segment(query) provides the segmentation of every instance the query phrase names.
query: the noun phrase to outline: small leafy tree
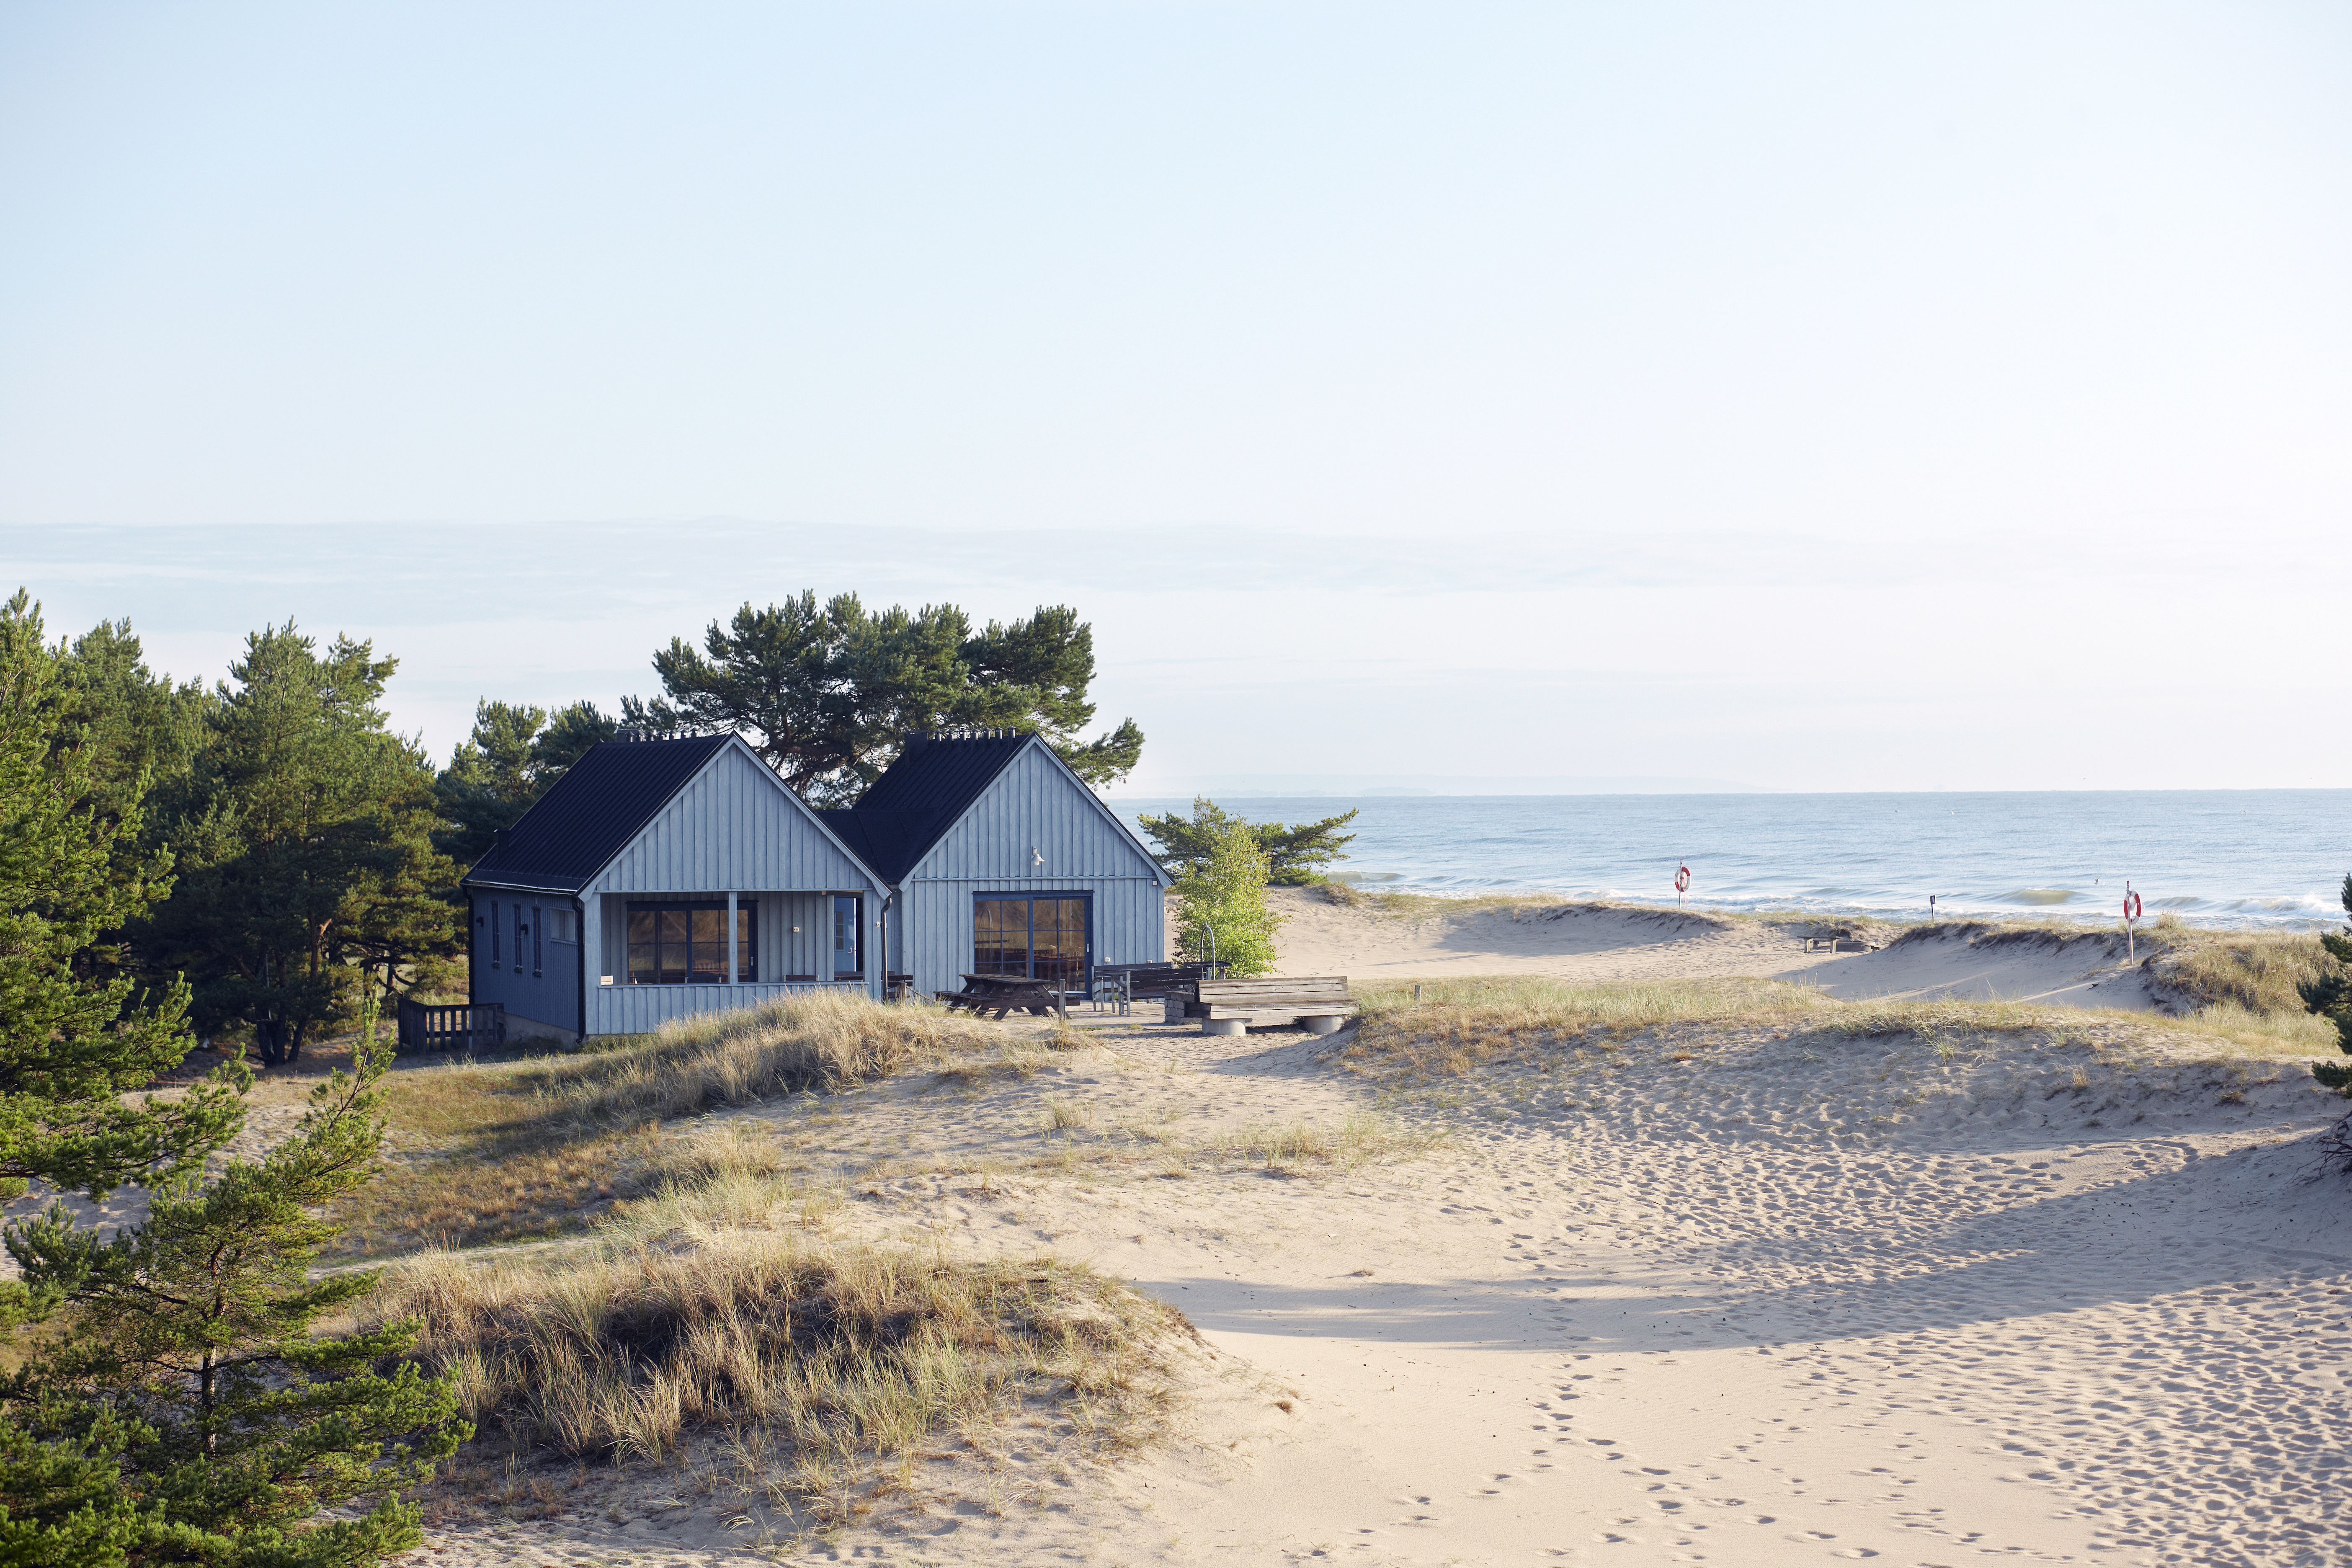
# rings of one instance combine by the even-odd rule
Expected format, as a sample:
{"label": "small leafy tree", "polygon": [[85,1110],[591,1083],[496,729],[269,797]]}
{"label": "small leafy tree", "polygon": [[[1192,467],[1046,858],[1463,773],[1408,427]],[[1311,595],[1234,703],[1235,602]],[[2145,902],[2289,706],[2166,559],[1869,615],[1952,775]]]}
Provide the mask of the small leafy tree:
{"label": "small leafy tree", "polygon": [[[2340,1050],[2352,1057],[2352,926],[2347,926],[2342,934],[2322,933],[2320,941],[2336,967],[2315,980],[2298,983],[2298,989],[2309,1013],[2330,1018],[2338,1032]],[[2352,1068],[2321,1061],[2312,1066],[2315,1079],[2352,1098]],[[2352,875],[2347,875],[2340,897],[2347,914],[2352,914]]]}
{"label": "small leafy tree", "polygon": [[92,952],[169,890],[170,858],[131,850],[142,827],[144,772],[112,780],[97,774],[90,749],[78,742],[62,670],[64,652],[45,645],[38,608],[21,592],[0,607],[0,1195],[17,1196],[32,1178],[94,1195],[202,1155],[233,1135],[242,1120],[235,1075],[213,1078],[178,1102],[131,1104],[122,1098],[181,1062],[195,1045],[184,1026],[189,991],[181,984],[148,995],[132,977],[89,962]]}
{"label": "small leafy tree", "polygon": [[1180,952],[1195,963],[1214,960],[1239,976],[1269,973],[1276,961],[1275,932],[1282,920],[1266,904],[1268,858],[1247,824],[1228,820],[1204,828],[1210,837],[1209,851],[1179,879],[1174,887]]}
{"label": "small leafy tree", "polygon": [[[145,1223],[107,1239],[77,1227],[62,1206],[9,1228],[5,1244],[37,1298],[62,1304],[60,1331],[0,1394],[0,1562],[289,1568],[372,1564],[419,1542],[418,1511],[402,1497],[472,1433],[458,1415],[453,1378],[429,1378],[404,1357],[420,1331],[413,1321],[347,1335],[316,1335],[316,1320],[374,1289],[373,1270],[310,1276],[320,1247],[336,1231],[320,1211],[374,1175],[383,1133],[379,1083],[392,1053],[374,1042],[371,1008],[353,1070],[320,1084],[296,1135],[259,1162],[234,1162],[210,1184],[177,1184],[158,1196]],[[356,1516],[320,1520],[322,1510]]]}
{"label": "small leafy tree", "polygon": [[1348,858],[1344,847],[1356,835],[1341,832],[1359,814],[1355,809],[1317,821],[1292,826],[1279,822],[1251,824],[1197,796],[1192,816],[1142,815],[1138,820],[1143,831],[1155,842],[1161,860],[1181,871],[1206,859],[1224,826],[1240,823],[1253,832],[1269,859],[1269,881],[1276,885],[1298,886],[1318,884],[1327,879],[1327,868],[1335,860]]}

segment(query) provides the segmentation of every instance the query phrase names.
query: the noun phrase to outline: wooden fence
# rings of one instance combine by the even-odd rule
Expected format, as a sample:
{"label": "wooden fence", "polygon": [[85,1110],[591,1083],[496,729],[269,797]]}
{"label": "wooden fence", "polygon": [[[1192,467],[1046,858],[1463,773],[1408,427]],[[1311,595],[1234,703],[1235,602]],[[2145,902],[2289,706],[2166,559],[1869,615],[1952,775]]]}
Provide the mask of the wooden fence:
{"label": "wooden fence", "polygon": [[507,1036],[504,1004],[464,1005],[426,1005],[403,998],[398,1004],[397,1050],[402,1054],[450,1050],[479,1051],[502,1046]]}

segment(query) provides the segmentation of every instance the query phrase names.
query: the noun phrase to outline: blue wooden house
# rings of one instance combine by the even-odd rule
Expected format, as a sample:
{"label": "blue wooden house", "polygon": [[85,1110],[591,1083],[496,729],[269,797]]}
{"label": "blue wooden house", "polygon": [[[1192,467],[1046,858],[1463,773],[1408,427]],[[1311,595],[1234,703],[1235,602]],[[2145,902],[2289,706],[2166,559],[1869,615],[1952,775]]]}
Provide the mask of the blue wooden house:
{"label": "blue wooden house", "polygon": [[1171,879],[1124,823],[1034,735],[1005,730],[910,735],[898,759],[849,810],[812,810],[739,737],[625,738],[592,748],[463,879],[471,934],[469,1002],[503,1004],[509,1034],[569,1037],[642,1032],[677,1016],[743,1007],[797,990],[846,987],[879,996],[889,975],[909,976],[918,994],[959,989],[963,972],[1034,975],[1084,987],[1097,963],[1159,961],[1164,955],[1163,895]]}
{"label": "blue wooden house", "polygon": [[1047,977],[1083,990],[1098,963],[1161,962],[1165,952],[1164,896],[1171,879],[1127,825],[1034,733],[1009,730],[971,730],[908,735],[898,757],[852,808],[817,814],[893,889],[882,928],[891,971],[908,973],[919,995],[961,989],[961,975],[969,973]]}

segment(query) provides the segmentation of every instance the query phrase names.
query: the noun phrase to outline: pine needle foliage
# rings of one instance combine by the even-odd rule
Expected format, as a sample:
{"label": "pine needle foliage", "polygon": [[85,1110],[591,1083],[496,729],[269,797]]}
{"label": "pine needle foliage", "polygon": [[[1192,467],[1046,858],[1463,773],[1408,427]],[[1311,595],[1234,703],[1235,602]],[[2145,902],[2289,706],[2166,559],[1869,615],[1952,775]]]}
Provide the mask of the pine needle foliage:
{"label": "pine needle foliage", "polygon": [[419,1543],[418,1511],[401,1496],[469,1436],[449,1379],[432,1377],[408,1357],[421,1325],[401,1321],[342,1335],[317,1335],[316,1321],[372,1292],[375,1272],[310,1273],[335,1228],[320,1213],[376,1174],[383,1131],[380,1084],[392,1051],[367,1038],[357,1052],[357,1069],[322,1082],[297,1134],[258,1162],[234,1161],[210,1184],[180,1183],[158,1194],[146,1222],[101,1240],[60,1207],[9,1228],[5,1241],[37,1298],[59,1304],[55,1331],[0,1395],[0,1564],[70,1562],[93,1567],[361,1568]]}
{"label": "pine needle foliage", "polygon": [[177,984],[152,995],[90,955],[171,889],[169,857],[138,852],[145,776],[100,778],[76,721],[64,676],[65,651],[46,645],[38,609],[22,591],[0,606],[0,1198],[19,1195],[31,1179],[95,1195],[200,1155],[234,1135],[241,1118],[235,1074],[215,1077],[176,1103],[131,1104],[121,1098],[182,1061],[194,1046],[184,1024],[189,991]]}
{"label": "pine needle foliage", "polygon": [[1154,841],[1160,860],[1181,872],[1206,859],[1223,827],[1236,823],[1248,828],[1269,858],[1269,881],[1275,885],[1309,886],[1326,883],[1328,868],[1334,861],[1349,858],[1343,848],[1356,835],[1340,831],[1357,817],[1357,809],[1313,822],[1294,825],[1278,822],[1250,823],[1202,797],[1194,798],[1192,816],[1141,814],[1138,826]]}
{"label": "pine needle foliage", "polygon": [[[2333,963],[2330,972],[2298,984],[2298,991],[2309,1013],[2328,1018],[2338,1031],[2340,1050],[2352,1057],[2352,925],[2340,933],[2324,933],[2320,940]],[[2313,1063],[2312,1073],[2317,1081],[2352,1098],[2352,1067],[2325,1062]],[[2352,875],[2347,875],[2340,896],[2347,914],[2352,914]]]}

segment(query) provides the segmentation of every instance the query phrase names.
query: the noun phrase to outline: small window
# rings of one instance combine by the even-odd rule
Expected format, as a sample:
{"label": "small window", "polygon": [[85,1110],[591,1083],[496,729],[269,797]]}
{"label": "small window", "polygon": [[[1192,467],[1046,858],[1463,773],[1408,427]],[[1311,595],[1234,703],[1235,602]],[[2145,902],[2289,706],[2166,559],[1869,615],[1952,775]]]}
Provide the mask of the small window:
{"label": "small window", "polygon": [[854,896],[835,896],[833,900],[833,972],[835,976],[856,975],[863,972],[861,940],[860,900]]}
{"label": "small window", "polygon": [[525,940],[530,930],[524,917],[526,912],[524,907],[518,904],[513,909],[514,954],[514,968],[517,973],[521,973],[524,967]]}
{"label": "small window", "polygon": [[488,927],[490,934],[490,962],[494,966],[501,962],[501,952],[499,930],[498,920],[498,906],[493,900],[488,907]]}
{"label": "small window", "polygon": [[541,935],[545,916],[541,909],[533,907],[532,919],[531,966],[534,975],[540,974],[543,967],[543,952]]}

